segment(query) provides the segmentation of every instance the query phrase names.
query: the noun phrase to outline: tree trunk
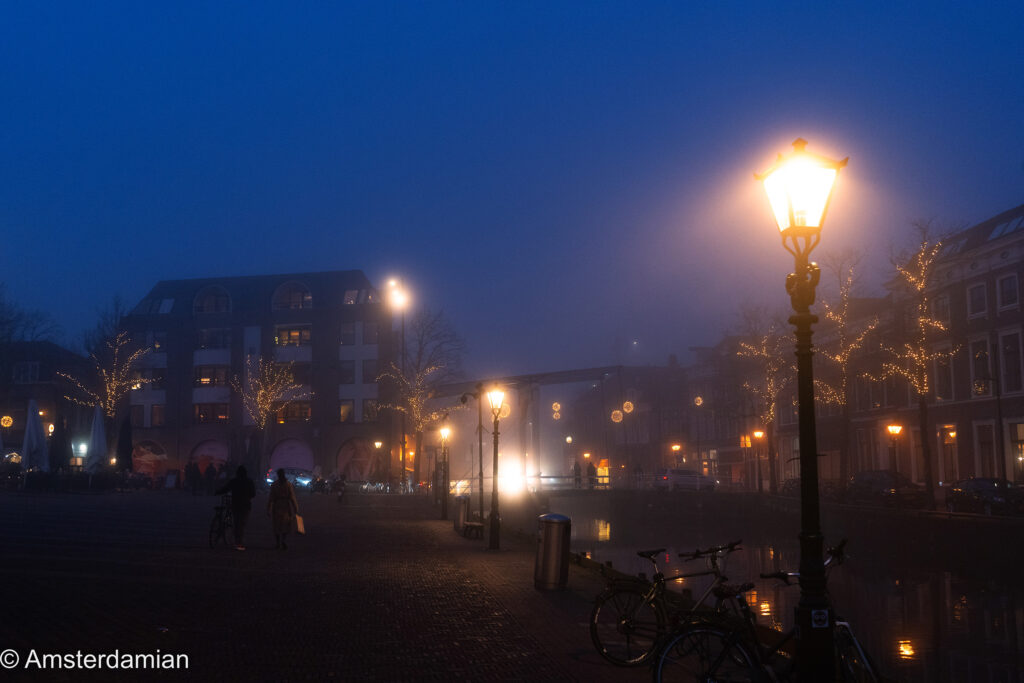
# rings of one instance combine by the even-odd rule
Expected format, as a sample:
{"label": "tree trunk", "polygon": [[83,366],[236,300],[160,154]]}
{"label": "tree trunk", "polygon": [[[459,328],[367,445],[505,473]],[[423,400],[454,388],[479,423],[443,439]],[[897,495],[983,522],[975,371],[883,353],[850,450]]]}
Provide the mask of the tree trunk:
{"label": "tree trunk", "polygon": [[920,395],[918,400],[919,416],[919,424],[924,470],[925,484],[929,499],[928,505],[929,509],[934,509],[935,500],[934,493],[934,479],[931,454],[931,441],[930,432],[928,426],[928,412],[926,398]]}
{"label": "tree trunk", "polygon": [[420,481],[420,464],[423,457],[423,430],[417,430],[415,434],[415,453],[413,459],[413,474],[412,489],[415,493]]}
{"label": "tree trunk", "polygon": [[767,423],[766,430],[766,436],[768,451],[769,489],[770,494],[776,494],[778,490],[778,474],[777,470],[778,450],[775,440],[774,421]]}

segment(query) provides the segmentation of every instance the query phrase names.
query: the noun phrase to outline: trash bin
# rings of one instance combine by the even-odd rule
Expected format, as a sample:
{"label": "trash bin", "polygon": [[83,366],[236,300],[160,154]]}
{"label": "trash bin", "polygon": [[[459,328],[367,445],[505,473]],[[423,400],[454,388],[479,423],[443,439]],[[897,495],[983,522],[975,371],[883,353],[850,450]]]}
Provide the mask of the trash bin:
{"label": "trash bin", "polygon": [[458,533],[463,533],[465,525],[469,517],[469,509],[470,499],[468,495],[458,495],[454,497],[454,508],[453,522],[454,530]]}
{"label": "trash bin", "polygon": [[571,531],[571,518],[558,514],[546,514],[539,517],[538,546],[535,565],[535,588],[545,590],[558,590],[565,589],[567,585],[569,551]]}

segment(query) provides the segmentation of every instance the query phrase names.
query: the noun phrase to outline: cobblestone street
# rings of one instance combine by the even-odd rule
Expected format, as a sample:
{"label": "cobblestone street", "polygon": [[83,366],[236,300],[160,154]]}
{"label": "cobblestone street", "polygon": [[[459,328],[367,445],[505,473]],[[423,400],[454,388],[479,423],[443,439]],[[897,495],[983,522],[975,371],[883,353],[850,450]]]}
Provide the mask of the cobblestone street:
{"label": "cobblestone street", "polygon": [[[597,573],[572,565],[568,591],[544,592],[533,589],[534,540],[505,534],[501,552],[486,551],[484,541],[462,539],[423,496],[350,495],[344,504],[328,496],[299,497],[309,535],[290,538],[288,551],[275,551],[262,495],[255,500],[244,552],[207,546],[207,531],[215,499],[168,491],[99,495],[0,494],[3,599],[0,650],[13,649],[23,658],[33,648],[40,653],[183,653],[189,656],[189,678],[220,680],[647,680],[648,670],[620,670],[600,660],[590,643],[587,622],[592,599],[603,584]],[[81,680],[85,674],[73,671],[25,671],[15,680]],[[148,672],[145,677],[184,678],[186,671]],[[139,678],[139,672],[121,672],[124,680]]]}

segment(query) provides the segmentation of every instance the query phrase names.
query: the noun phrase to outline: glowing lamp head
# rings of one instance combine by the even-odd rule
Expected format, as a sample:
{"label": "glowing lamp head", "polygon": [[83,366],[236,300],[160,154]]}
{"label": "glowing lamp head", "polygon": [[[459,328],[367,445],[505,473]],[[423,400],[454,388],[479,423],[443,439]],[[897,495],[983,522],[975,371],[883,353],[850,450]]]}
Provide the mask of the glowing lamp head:
{"label": "glowing lamp head", "polygon": [[382,448],[383,444],[383,442],[379,441],[375,441],[374,443],[375,449],[376,449],[378,450]]}
{"label": "glowing lamp head", "polygon": [[670,447],[672,451],[677,452],[681,450],[681,445],[679,444],[674,444]]}
{"label": "glowing lamp head", "polygon": [[501,414],[505,395],[504,391],[497,387],[487,392],[487,396],[492,413],[496,420]]}
{"label": "glowing lamp head", "polygon": [[451,434],[451,429],[446,426],[440,429],[439,431],[442,441],[442,442],[446,442]]}
{"label": "glowing lamp head", "polygon": [[752,432],[754,438],[759,439],[763,438],[765,436],[765,432],[761,430],[756,430]]}
{"label": "glowing lamp head", "polygon": [[762,181],[785,246],[798,257],[806,257],[815,246],[824,222],[832,192],[839,170],[847,164],[848,158],[838,161],[806,152],[807,141],[798,138],[793,144],[794,150],[789,156],[779,155],[775,165],[763,174],[756,174],[755,178]]}
{"label": "glowing lamp head", "polygon": [[570,435],[565,437],[565,440],[567,444],[571,444],[573,441],[573,437]]}
{"label": "glowing lamp head", "polygon": [[399,288],[395,287],[390,290],[388,295],[390,306],[395,310],[401,310],[405,309],[408,303],[408,296],[406,292]]}
{"label": "glowing lamp head", "polygon": [[891,424],[887,426],[887,430],[890,435],[894,437],[898,436],[902,431],[903,427],[901,425]]}
{"label": "glowing lamp head", "polygon": [[585,459],[589,459],[591,457],[591,453],[587,452],[586,452],[582,454]]}

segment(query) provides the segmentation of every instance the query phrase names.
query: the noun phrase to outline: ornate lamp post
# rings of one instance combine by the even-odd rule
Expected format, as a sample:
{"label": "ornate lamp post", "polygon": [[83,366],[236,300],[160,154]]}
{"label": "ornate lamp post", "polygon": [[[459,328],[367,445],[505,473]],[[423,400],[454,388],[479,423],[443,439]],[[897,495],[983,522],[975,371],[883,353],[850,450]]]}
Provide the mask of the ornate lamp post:
{"label": "ornate lamp post", "polygon": [[894,424],[889,424],[886,428],[890,438],[890,470],[894,473],[898,471],[897,462],[897,440],[903,429],[902,425]]}
{"label": "ornate lamp post", "polygon": [[[406,369],[405,328],[405,311],[408,304],[408,295],[399,281],[393,279],[388,281],[388,301],[393,311],[397,311],[401,313],[400,351],[400,367],[403,378],[405,377]],[[399,491],[404,493],[406,478],[405,470],[407,441],[406,436],[406,414],[402,410],[400,420],[401,437],[400,446],[400,474]],[[390,481],[390,456],[388,462],[388,472]]]}
{"label": "ornate lamp post", "polygon": [[833,614],[827,593],[823,556],[823,538],[820,526],[820,511],[812,357],[812,325],[819,319],[810,312],[820,275],[818,265],[809,261],[809,255],[818,243],[836,177],[848,160],[836,161],[805,152],[806,140],[798,139],[793,143],[794,151],[787,157],[779,156],[774,167],[765,173],[754,177],[763,182],[780,231],[784,248],[795,257],[795,271],[787,276],[786,287],[795,313],[788,320],[795,327],[798,389],[799,441],[801,484],[800,579],[801,595],[796,611],[796,621],[800,636],[797,654],[800,663],[799,680],[806,683],[832,680],[834,676]]}
{"label": "ornate lamp post", "polygon": [[441,437],[442,455],[442,469],[443,475],[440,479],[441,489],[442,520],[448,520],[448,501],[450,485],[449,478],[448,438],[449,438],[451,431],[447,425],[442,427],[439,431]]}
{"label": "ornate lamp post", "polygon": [[498,388],[493,388],[487,395],[493,418],[493,451],[492,484],[489,549],[494,550],[500,549],[499,490],[498,483],[499,468],[498,457],[499,433],[499,420],[504,400],[504,392]]}

